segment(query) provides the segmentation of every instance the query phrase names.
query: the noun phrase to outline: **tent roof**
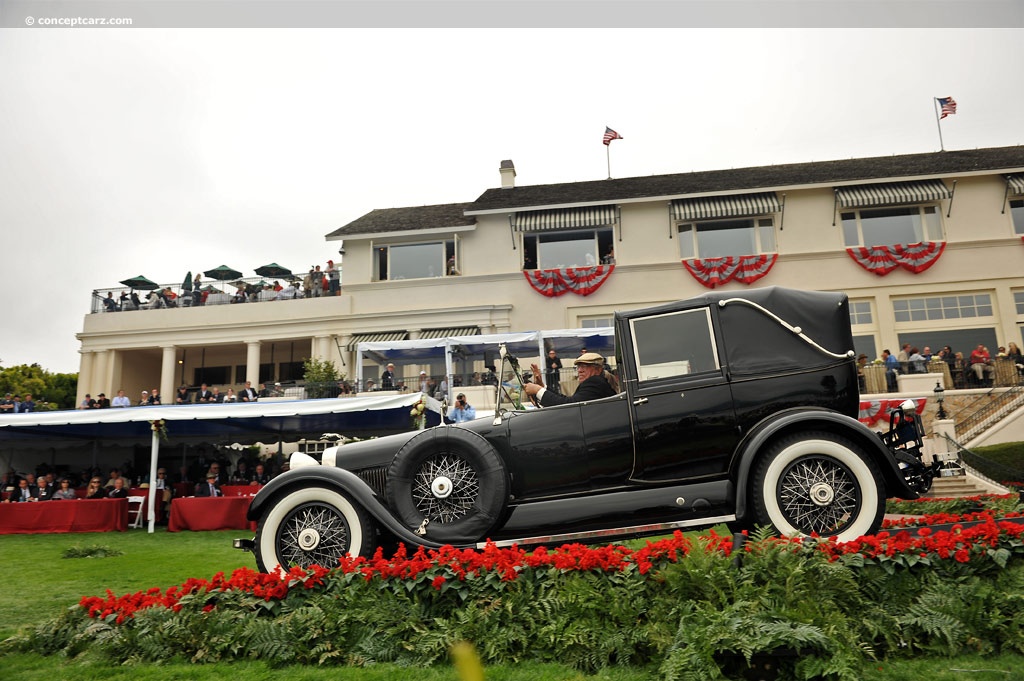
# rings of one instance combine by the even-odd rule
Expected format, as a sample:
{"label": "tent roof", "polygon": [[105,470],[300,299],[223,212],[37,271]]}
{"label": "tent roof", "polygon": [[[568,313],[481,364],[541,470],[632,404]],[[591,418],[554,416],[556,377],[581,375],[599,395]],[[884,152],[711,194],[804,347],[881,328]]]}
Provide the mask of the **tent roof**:
{"label": "tent roof", "polygon": [[[286,439],[319,438],[323,433],[334,432],[345,434],[385,434],[409,429],[409,408],[422,396],[417,392],[398,395],[309,400],[202,405],[177,405],[115,409],[44,412],[6,415],[0,419],[0,446],[39,447],[79,447],[84,441],[110,445],[144,445],[152,442],[151,420],[166,420],[169,439],[172,443],[233,442],[248,444]],[[435,400],[427,399],[428,406],[438,413],[439,407]]]}

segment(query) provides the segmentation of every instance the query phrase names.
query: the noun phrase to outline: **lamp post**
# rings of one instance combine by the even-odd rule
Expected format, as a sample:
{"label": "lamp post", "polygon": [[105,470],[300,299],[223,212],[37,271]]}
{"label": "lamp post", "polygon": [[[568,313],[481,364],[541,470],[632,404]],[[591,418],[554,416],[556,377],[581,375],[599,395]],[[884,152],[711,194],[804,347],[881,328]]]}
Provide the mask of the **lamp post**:
{"label": "lamp post", "polygon": [[938,405],[938,410],[936,416],[938,420],[945,420],[948,416],[944,409],[944,389],[939,381],[937,383],[934,392],[935,399]]}

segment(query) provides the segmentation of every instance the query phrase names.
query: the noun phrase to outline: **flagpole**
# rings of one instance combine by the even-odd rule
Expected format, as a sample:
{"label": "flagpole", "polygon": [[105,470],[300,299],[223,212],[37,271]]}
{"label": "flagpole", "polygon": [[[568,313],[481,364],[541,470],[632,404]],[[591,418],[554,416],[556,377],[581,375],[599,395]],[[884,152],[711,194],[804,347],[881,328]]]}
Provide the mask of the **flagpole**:
{"label": "flagpole", "polygon": [[936,120],[940,141],[940,150],[944,152],[944,145],[942,136],[940,119],[939,112],[938,98],[933,98],[933,104],[935,108],[935,112]]}
{"label": "flagpole", "polygon": [[606,144],[607,170],[608,168],[608,180],[612,179],[610,168],[610,144]]}

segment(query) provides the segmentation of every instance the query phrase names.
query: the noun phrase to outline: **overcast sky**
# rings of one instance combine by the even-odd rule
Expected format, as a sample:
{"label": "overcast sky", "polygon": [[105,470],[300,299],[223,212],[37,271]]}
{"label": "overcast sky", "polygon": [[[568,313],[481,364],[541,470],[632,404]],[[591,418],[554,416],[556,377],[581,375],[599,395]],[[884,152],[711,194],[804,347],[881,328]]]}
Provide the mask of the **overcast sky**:
{"label": "overcast sky", "polygon": [[51,371],[76,372],[79,365],[77,340],[92,292],[139,273],[161,283],[180,283],[186,274],[226,264],[252,277],[254,268],[273,261],[300,271],[337,255],[324,235],[375,208],[470,201],[499,183],[499,161],[513,159],[519,185],[605,179],[607,171],[602,135],[607,124],[624,136],[611,144],[612,175],[621,177],[940,150],[933,97],[954,96],[959,112],[941,122],[946,150],[1024,144],[1024,90],[1019,85],[1024,39],[1021,29],[784,29],[256,30],[5,30],[0,31],[0,259],[5,286],[0,297],[0,366],[37,362]]}

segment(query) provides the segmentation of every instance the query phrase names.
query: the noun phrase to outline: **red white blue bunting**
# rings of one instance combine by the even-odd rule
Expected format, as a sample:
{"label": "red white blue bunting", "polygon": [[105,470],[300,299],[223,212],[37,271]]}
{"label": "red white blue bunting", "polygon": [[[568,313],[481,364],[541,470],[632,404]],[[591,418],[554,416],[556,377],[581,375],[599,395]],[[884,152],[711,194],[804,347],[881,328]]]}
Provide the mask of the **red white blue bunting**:
{"label": "red white blue bunting", "polygon": [[[884,425],[888,426],[889,414],[902,404],[907,398],[900,398],[896,399],[862,400],[860,403],[858,420],[866,425],[871,426],[884,419]],[[924,409],[928,398],[912,398],[915,404],[917,413],[920,414]]]}
{"label": "red white blue bunting", "polygon": [[685,268],[699,283],[710,288],[735,280],[747,284],[751,284],[766,275],[777,261],[777,254],[762,254],[760,255],[733,256],[687,259],[682,261]]}
{"label": "red white blue bunting", "polygon": [[615,265],[599,265],[590,267],[564,268],[545,270],[523,270],[524,275],[533,289],[547,297],[557,297],[569,292],[582,296],[587,296],[595,292],[608,278],[614,270]]}
{"label": "red white blue bunting", "polygon": [[922,242],[908,245],[899,244],[886,246],[856,247],[846,249],[851,258],[866,270],[880,276],[884,276],[899,267],[916,274],[925,271],[935,263],[944,251],[946,242]]}

